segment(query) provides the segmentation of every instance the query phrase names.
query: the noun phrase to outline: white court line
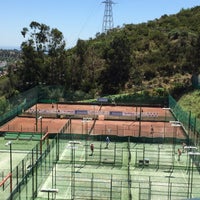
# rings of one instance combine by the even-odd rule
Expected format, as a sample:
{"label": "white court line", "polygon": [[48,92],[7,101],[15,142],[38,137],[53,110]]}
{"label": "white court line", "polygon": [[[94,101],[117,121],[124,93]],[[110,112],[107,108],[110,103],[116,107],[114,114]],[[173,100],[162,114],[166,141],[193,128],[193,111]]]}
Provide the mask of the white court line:
{"label": "white court line", "polygon": [[[83,161],[84,160],[84,156],[85,152],[83,150],[79,161]],[[86,145],[85,148],[87,148]]]}
{"label": "white court line", "polygon": [[134,121],[130,123],[129,126],[135,126],[135,121]]}
{"label": "white court line", "polygon": [[[48,188],[50,184],[51,187],[52,181],[52,174],[57,168],[58,165],[55,165],[49,174],[47,178],[45,178],[45,180],[41,186],[41,188]],[[65,199],[69,199],[71,196],[70,190],[71,188],[71,182],[69,178],[69,185],[70,186],[66,187],[67,189],[65,193],[66,194],[61,194],[61,197],[63,197],[64,195]],[[63,156],[60,157],[64,157],[63,154],[66,154],[64,153],[68,150],[66,149],[65,148],[61,155]],[[57,196],[60,194],[58,193],[56,196]],[[67,186],[67,183],[65,183],[66,185]],[[42,193],[41,196],[43,197]],[[53,176],[55,176],[54,173]],[[40,195],[39,196],[40,198]]]}
{"label": "white court line", "polygon": [[[71,180],[69,184],[69,185],[66,190],[66,194],[65,199],[69,199],[71,196],[71,191],[70,193],[71,187]],[[85,153],[83,150],[79,161],[83,160],[84,159],[83,156],[84,158],[84,153]]]}
{"label": "white court line", "polygon": [[72,195],[69,194],[71,194],[70,189],[71,191],[71,180],[68,187],[67,187],[65,199],[70,199],[68,198]]}
{"label": "white court line", "polygon": [[60,159],[63,159],[64,155],[67,150],[65,148],[60,157]]}

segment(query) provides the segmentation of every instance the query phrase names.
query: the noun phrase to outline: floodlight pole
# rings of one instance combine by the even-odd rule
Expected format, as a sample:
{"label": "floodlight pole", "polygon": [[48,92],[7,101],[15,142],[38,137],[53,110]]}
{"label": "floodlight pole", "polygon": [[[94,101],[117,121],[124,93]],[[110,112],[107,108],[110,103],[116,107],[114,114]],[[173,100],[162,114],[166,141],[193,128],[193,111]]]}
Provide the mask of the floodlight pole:
{"label": "floodlight pole", "polygon": [[166,117],[167,110],[170,110],[170,108],[163,108],[161,109],[165,110],[165,114],[164,127],[164,137],[165,139],[166,127],[167,115]]}
{"label": "floodlight pole", "polygon": [[36,121],[35,123],[36,127],[36,133],[38,130],[38,117],[37,104],[36,103],[35,115],[36,113],[35,117]]}
{"label": "floodlight pole", "polygon": [[95,121],[96,117],[95,105],[93,105],[94,109],[94,119]]}
{"label": "floodlight pole", "polygon": [[8,141],[5,145],[10,147],[10,173],[12,173],[12,142],[10,141]]}
{"label": "floodlight pole", "polygon": [[88,123],[89,123],[88,119],[83,119],[82,123],[83,121],[83,128],[85,128],[85,132],[83,129],[82,132],[84,132],[86,137],[84,138],[86,138],[85,141],[85,162],[87,162],[88,156],[88,137],[89,133],[88,132]]}
{"label": "floodlight pole", "polygon": [[[198,153],[191,152],[187,153],[189,154],[189,168],[188,183],[188,196],[186,197],[191,198],[192,196],[193,182],[193,174],[194,170],[193,165],[194,165],[193,160],[194,160],[194,156],[197,155],[199,156],[200,155],[199,151]],[[190,168],[192,168],[192,173],[191,172]],[[192,164],[192,167],[191,166]]]}
{"label": "floodlight pole", "polygon": [[80,142],[76,141],[70,141],[69,143],[71,150],[71,199],[73,200],[75,197],[75,152],[76,144],[80,144]]}
{"label": "floodlight pole", "polygon": [[194,167],[193,159],[191,159],[192,164],[192,168],[191,181],[191,185],[190,189],[191,187],[190,191],[191,189],[190,194],[190,199],[192,197],[192,193],[193,183],[193,170],[194,172],[193,165]]}
{"label": "floodlight pole", "polygon": [[190,195],[189,196],[190,193],[190,186],[191,176],[190,178],[191,174],[190,170],[191,166],[191,160],[189,155],[189,164],[188,171],[189,169],[188,180],[188,185],[187,196],[189,199]]}
{"label": "floodlight pole", "polygon": [[141,136],[141,105],[140,107],[140,112],[138,120],[139,118],[139,139]]}
{"label": "floodlight pole", "polygon": [[10,195],[11,199],[12,200],[12,142],[10,141],[8,141],[5,145],[10,147],[10,173],[11,177],[10,186],[10,193],[11,197]]}
{"label": "floodlight pole", "polygon": [[86,126],[86,138],[85,142],[86,140],[85,149],[85,162],[87,162],[88,158],[88,134],[89,136],[88,129],[88,125],[89,121],[87,119]]}
{"label": "floodlight pole", "polygon": [[177,122],[172,122],[171,126],[173,127],[173,131],[172,146],[172,163],[174,167],[175,152],[175,145],[176,147],[175,137],[177,137],[177,127],[180,127],[181,126],[179,121],[175,121]]}
{"label": "floodlight pole", "polygon": [[[196,130],[195,132],[196,128],[196,116],[195,118],[193,131],[194,139],[194,144],[197,145],[198,145],[198,141],[196,140],[198,140],[198,136],[199,135],[195,134]],[[194,136],[196,135],[196,137]]]}
{"label": "floodlight pole", "polygon": [[41,139],[42,137],[42,116],[39,116],[38,118],[40,121],[40,127]]}
{"label": "floodlight pole", "polygon": [[72,164],[71,175],[71,199],[74,199],[75,195],[75,161],[76,163],[75,158],[75,143],[72,143],[71,160]]}
{"label": "floodlight pole", "polygon": [[189,141],[189,145],[191,145],[191,139],[193,138],[189,137],[192,135],[190,135],[191,131],[191,111],[189,111],[189,115],[188,124],[188,133]]}

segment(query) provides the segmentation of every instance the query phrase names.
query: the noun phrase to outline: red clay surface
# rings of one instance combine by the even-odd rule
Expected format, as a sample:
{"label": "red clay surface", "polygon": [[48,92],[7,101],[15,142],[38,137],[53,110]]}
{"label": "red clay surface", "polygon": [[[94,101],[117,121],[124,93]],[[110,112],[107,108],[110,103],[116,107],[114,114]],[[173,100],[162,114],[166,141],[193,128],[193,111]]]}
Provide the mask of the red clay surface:
{"label": "red clay surface", "polygon": [[[68,129],[68,133],[79,134],[87,134],[90,132],[91,135],[113,135],[122,136],[143,137],[153,137],[158,138],[156,137],[163,138],[170,137],[170,138],[174,137],[182,139],[186,139],[183,129],[180,127],[173,127],[170,122],[163,123],[165,122],[149,122],[127,121],[120,121],[96,120],[95,124],[96,125],[92,128],[94,121],[95,120],[87,121],[74,119],[72,122],[71,126],[71,130]],[[153,127],[153,131],[151,130],[151,126]]]}
{"label": "red clay surface", "polygon": [[[78,111],[87,111],[88,114],[97,116],[101,120],[96,120],[95,127],[91,130],[95,120],[72,120],[71,127],[66,130],[66,133],[85,134],[89,133],[95,135],[114,135],[123,136],[146,137],[172,137],[185,138],[184,132],[181,127],[172,127],[170,123],[156,122],[155,117],[151,123],[152,115],[161,116],[164,120],[164,117],[168,116],[172,116],[169,110],[167,109],[151,107],[144,107],[124,106],[88,105],[62,104],[37,104],[37,106],[35,105],[26,111],[28,113],[33,113],[32,118],[22,117],[17,117],[12,120],[1,127],[0,130],[2,132],[16,131],[19,132],[36,132],[36,118],[34,117],[36,109],[40,116],[43,116],[42,120],[38,118],[37,127],[37,131],[41,133],[41,126],[43,132],[46,132],[47,128],[49,133],[58,133],[64,126],[67,123],[68,119],[45,118],[44,114],[53,113],[62,113],[74,115]],[[125,121],[113,120],[103,120],[105,115],[109,114],[110,112],[114,112],[113,118],[118,112],[122,112],[123,114],[128,116],[133,114],[140,113],[140,112],[146,116],[149,120],[148,122],[130,121]],[[153,127],[153,133],[151,130],[151,124]],[[87,118],[87,115],[83,116]]]}
{"label": "red clay surface", "polygon": [[[36,120],[35,118],[17,117],[0,127],[0,131],[3,132],[36,132],[37,129],[37,132],[41,132],[41,128],[42,128],[42,132],[45,133],[46,133],[48,129],[49,134],[50,133],[58,133],[62,128],[67,123],[68,119],[56,119],[46,118],[38,119],[38,121],[36,124]],[[37,123],[37,127],[36,129],[36,125]]]}

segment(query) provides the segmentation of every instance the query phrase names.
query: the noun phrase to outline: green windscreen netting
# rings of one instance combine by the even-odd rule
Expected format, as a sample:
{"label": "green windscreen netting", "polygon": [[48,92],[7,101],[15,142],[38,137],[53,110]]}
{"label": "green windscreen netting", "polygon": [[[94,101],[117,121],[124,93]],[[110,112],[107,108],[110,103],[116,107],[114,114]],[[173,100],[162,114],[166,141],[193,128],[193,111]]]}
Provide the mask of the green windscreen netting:
{"label": "green windscreen netting", "polygon": [[169,106],[172,112],[178,121],[181,122],[185,129],[187,134],[194,144],[198,144],[199,142],[200,124],[200,120],[193,116],[191,112],[184,111],[184,110],[176,101],[173,97],[169,95]]}

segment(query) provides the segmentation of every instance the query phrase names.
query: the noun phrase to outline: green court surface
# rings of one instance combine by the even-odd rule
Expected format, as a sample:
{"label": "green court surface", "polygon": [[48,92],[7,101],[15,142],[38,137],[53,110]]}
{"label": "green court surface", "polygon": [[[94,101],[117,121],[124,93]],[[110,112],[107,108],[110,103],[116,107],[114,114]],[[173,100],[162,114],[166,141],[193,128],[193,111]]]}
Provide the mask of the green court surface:
{"label": "green court surface", "polygon": [[10,141],[11,143],[12,162],[12,168],[14,169],[18,164],[22,159],[23,161],[24,156],[32,150],[38,142],[38,141],[18,140],[8,140],[3,138],[5,137],[0,137],[0,158],[1,168],[1,172],[8,173],[10,169],[10,147],[9,145],[5,145]]}
{"label": "green court surface", "polygon": [[[199,179],[200,165],[200,153],[199,120],[190,113],[184,111],[174,99],[170,96],[166,99],[156,101],[142,96],[135,102],[135,97],[129,101],[128,107],[123,103],[122,107],[114,103],[109,105],[97,102],[88,105],[84,104],[67,104],[68,99],[64,89],[41,86],[33,89],[9,101],[9,112],[1,116],[1,124],[5,125],[1,131],[5,137],[0,138],[0,157],[1,176],[0,199],[26,200],[31,199],[43,200],[52,199],[66,200],[70,199],[79,200],[184,200],[194,198],[200,198],[200,183]],[[168,108],[147,107],[139,105],[146,102],[155,105],[167,104]],[[22,120],[8,126],[3,123],[16,116]],[[195,148],[188,147],[179,157],[178,149],[183,150],[182,143],[195,146]],[[112,141],[106,149],[105,138],[108,134]],[[60,120],[65,121],[58,129],[54,129]],[[90,143],[94,143],[94,152],[91,156]],[[23,117],[27,117],[27,121],[32,121],[30,125],[26,122],[26,129]],[[45,134],[44,141],[40,137],[49,130],[52,134]],[[49,124],[42,133],[47,120]],[[39,127],[40,133],[34,134]],[[32,134],[26,134],[28,129]],[[5,145],[10,140],[10,145]]]}
{"label": "green court surface", "polygon": [[[179,160],[178,153],[178,149],[182,149],[182,144],[162,144],[134,143],[128,138],[122,142],[111,140],[107,149],[106,142],[96,138],[83,140],[79,139],[71,140],[64,138],[49,140],[49,147],[41,156],[35,153],[37,150],[34,145],[38,145],[38,141],[16,140],[11,140],[12,150],[5,144],[9,141],[0,137],[0,146],[2,178],[10,172],[10,156],[12,152],[13,185],[21,181],[18,187],[19,193],[14,199],[29,199],[33,198],[38,200],[53,199],[67,200],[68,199],[87,199],[106,200],[110,199],[133,200],[144,200],[148,199],[157,200],[180,200],[190,198],[196,198],[200,196],[199,187],[200,187],[199,178],[199,156],[190,155],[197,149],[189,148],[182,153]],[[9,180],[1,189],[0,194],[2,198],[9,194]],[[94,146],[94,151],[92,156],[90,146],[91,142]],[[34,166],[29,169],[27,167],[30,165]],[[31,151],[34,147],[35,151]],[[58,155],[59,159],[56,159]]]}
{"label": "green court surface", "polygon": [[[11,169],[13,171],[13,175],[15,171],[16,173],[16,167],[19,166],[23,159],[26,158],[24,165],[27,166],[31,164],[31,156],[27,156],[35,146],[38,142],[35,141],[21,140],[12,139],[14,140],[8,140],[3,137],[0,137],[0,164],[1,172],[0,170],[1,176],[1,181],[3,181],[9,174]],[[9,192],[10,183],[10,179],[8,179],[0,188],[0,193],[1,199],[7,199]],[[14,174],[12,180],[13,182],[13,186],[16,182],[16,180]]]}
{"label": "green court surface", "polygon": [[[124,142],[111,142],[108,149],[105,149],[105,143],[100,141],[78,141],[81,143],[71,146],[67,140],[60,143],[64,148],[60,155],[60,159],[57,163],[51,170],[50,174],[46,176],[40,188],[40,191],[37,199],[45,199],[49,195],[57,199],[122,199],[126,200],[131,199],[135,200],[144,199],[167,199],[174,199],[174,200],[200,196],[199,187],[199,174],[198,167],[193,163],[191,168],[191,163],[187,152],[183,153],[179,162],[177,152],[173,150],[181,149],[181,145],[174,146],[170,145],[146,144],[140,144]],[[89,144],[92,142],[94,144],[95,148],[93,156],[90,156]],[[43,191],[50,188],[57,189],[58,193],[49,193]],[[140,163],[142,159],[149,162]]]}

